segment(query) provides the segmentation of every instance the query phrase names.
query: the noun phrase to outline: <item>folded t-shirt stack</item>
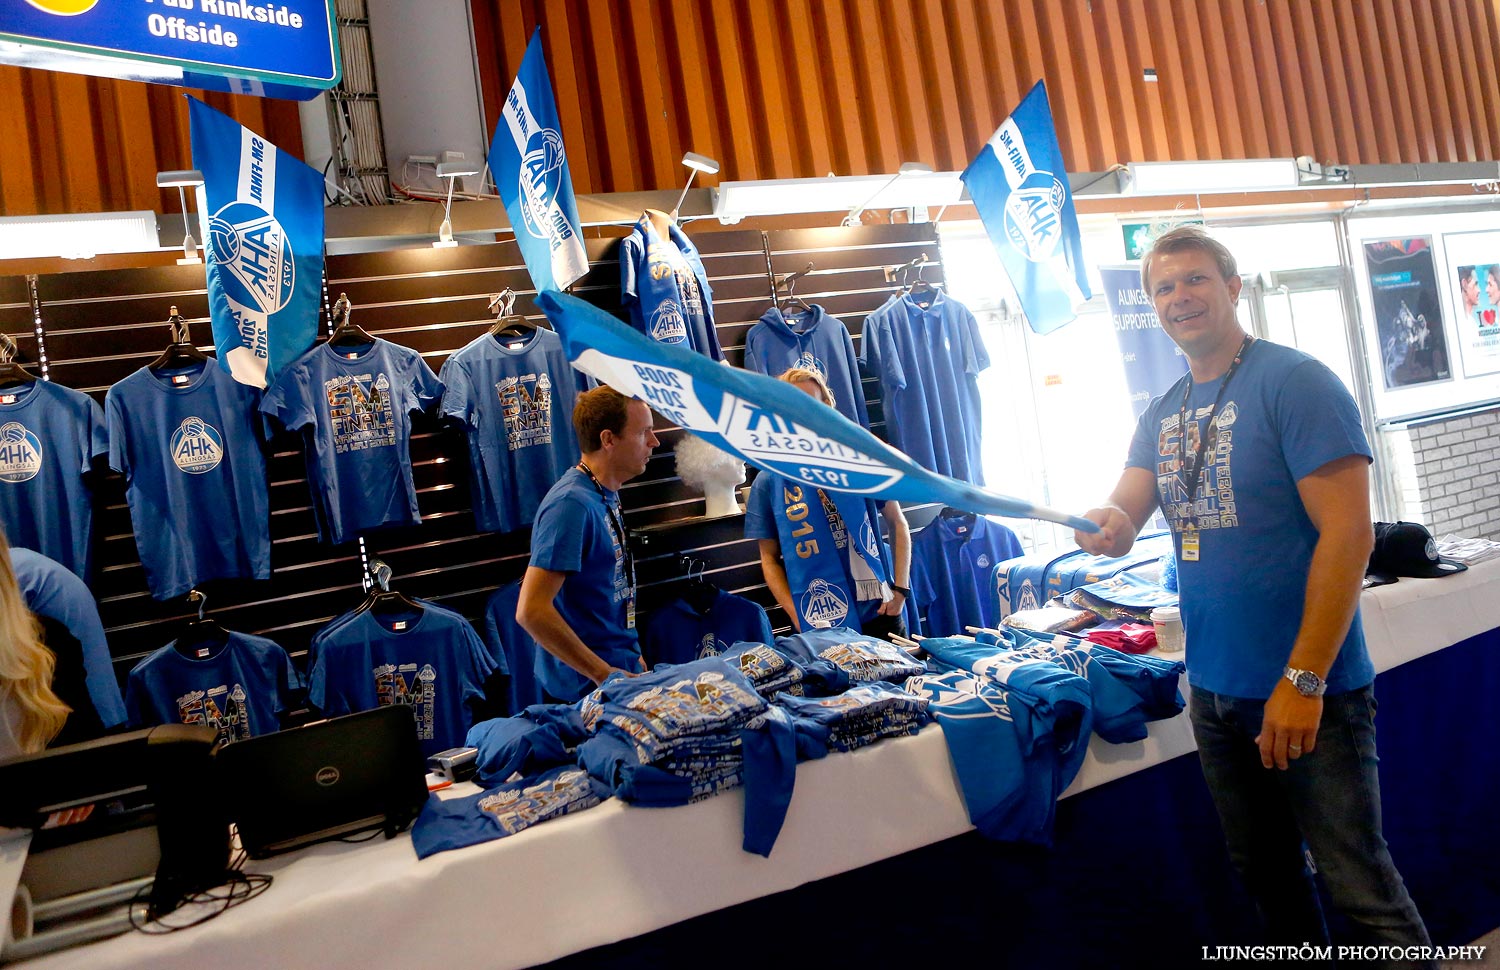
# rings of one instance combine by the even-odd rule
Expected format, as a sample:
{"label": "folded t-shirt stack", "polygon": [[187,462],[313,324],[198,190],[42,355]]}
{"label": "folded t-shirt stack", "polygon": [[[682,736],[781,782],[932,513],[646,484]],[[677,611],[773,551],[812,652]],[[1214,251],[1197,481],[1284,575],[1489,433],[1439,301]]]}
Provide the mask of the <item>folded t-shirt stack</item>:
{"label": "folded t-shirt stack", "polygon": [[915,734],[929,721],[926,698],[916,696],[890,684],[876,681],[858,685],[834,696],[818,698],[797,697],[787,694],[778,695],[774,702],[791,715],[795,727],[798,755],[801,760],[822,757],[830,750],[850,751],[889,737]]}
{"label": "folded t-shirt stack", "polygon": [[738,641],[719,657],[744,674],[763,698],[769,699],[783,691],[795,696],[801,696],[805,693],[803,683],[807,673],[801,664],[766,644],[748,641]]}
{"label": "folded t-shirt stack", "polygon": [[1184,706],[1178,679],[1185,668],[1181,662],[1146,656],[1133,656],[1078,640],[1050,642],[1010,630],[1002,640],[987,635],[988,642],[956,637],[924,640],[923,646],[936,661],[929,664],[940,670],[961,669],[985,676],[1001,684],[1026,690],[1038,677],[1046,677],[1045,671],[1032,668],[1052,664],[1085,679],[1092,698],[1092,729],[1109,743],[1128,743],[1146,738],[1146,722],[1176,716]]}
{"label": "folded t-shirt stack", "polygon": [[649,807],[688,804],[742,784],[747,785],[743,849],[767,856],[783,823],[795,779],[795,747],[792,726],[786,719],[767,716],[771,707],[745,675],[721,657],[709,657],[679,665],[665,666],[635,678],[615,675],[579,703],[583,722],[595,736],[578,747],[578,762],[622,800]]}
{"label": "folded t-shirt stack", "polygon": [[444,850],[460,848],[508,836],[541,822],[595,806],[610,795],[608,790],[576,766],[568,765],[551,769],[539,775],[505,783],[473,796],[445,799],[430,796],[412,827],[412,843],[420,860]]}
{"label": "folded t-shirt stack", "polygon": [[[777,649],[807,667],[822,661],[832,662],[853,684],[880,681],[900,682],[925,670],[924,664],[891,643],[842,627],[810,631],[779,639],[776,644]],[[847,685],[829,684],[834,692]]]}

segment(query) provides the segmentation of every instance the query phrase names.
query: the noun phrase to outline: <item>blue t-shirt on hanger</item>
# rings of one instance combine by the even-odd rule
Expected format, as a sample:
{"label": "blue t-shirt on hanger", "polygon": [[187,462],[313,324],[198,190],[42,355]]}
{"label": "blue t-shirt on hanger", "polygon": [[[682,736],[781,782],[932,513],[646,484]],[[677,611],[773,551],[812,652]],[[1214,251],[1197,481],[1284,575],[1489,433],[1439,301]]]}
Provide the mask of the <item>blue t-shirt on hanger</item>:
{"label": "blue t-shirt on hanger", "polygon": [[668,238],[661,238],[647,212],[620,245],[621,300],[628,311],[631,324],[642,333],[659,342],[683,346],[718,361],[724,360],[713,319],[712,292],[697,248],[674,223],[670,223]]}
{"label": "blue t-shirt on hanger", "polygon": [[288,367],[266,393],[260,410],[279,419],[288,430],[303,430],[309,478],[322,539],[335,544],[352,541],[362,534],[381,527],[418,524],[420,519],[409,455],[410,413],[431,408],[442,396],[443,386],[418,352],[378,338],[370,346],[333,348],[321,343]]}
{"label": "blue t-shirt on hanger", "polygon": [[231,631],[223,642],[185,645],[192,658],[178,650],[178,640],[161,648],[137,664],[128,675],[125,702],[131,725],[138,728],[166,724],[200,724],[216,728],[221,742],[227,743],[280,730],[279,714],[286,710],[291,689],[301,684],[284,649],[271,640]]}
{"label": "blue t-shirt on hanger", "polygon": [[865,320],[861,349],[862,361],[880,381],[888,441],[927,469],[978,485],[984,485],[981,443],[982,413],[976,376],[991,364],[975,317],[966,307],[935,290],[919,301],[910,294],[894,296]]}
{"label": "blue t-shirt on hanger", "polygon": [[794,366],[821,373],[833,395],[835,408],[848,419],[868,429],[869,419],[857,358],[849,331],[839,318],[826,313],[821,305],[813,304],[809,310],[786,313],[773,305],[747,333],[745,344],[745,369],[775,377]]}
{"label": "blue t-shirt on hanger", "polygon": [[86,582],[91,579],[93,510],[91,489],[86,478],[94,458],[107,454],[109,448],[103,411],[90,396],[46,380],[0,389],[0,518],[11,546],[35,550],[66,567]]}
{"label": "blue t-shirt on hanger", "polygon": [[678,598],[656,612],[647,627],[642,651],[650,664],[680,664],[704,657],[721,655],[740,641],[768,644],[775,643],[774,634],[765,610],[758,604],[743,597],[714,589],[712,597],[706,604],[696,604],[688,598]]}
{"label": "blue t-shirt on hanger", "polygon": [[487,332],[447,358],[438,377],[445,388],[441,412],[463,424],[469,447],[473,512],[479,529],[504,533],[530,526],[541,501],[554,482],[578,459],[579,449],[572,421],[573,408],[586,380],[581,371],[573,370],[556,332],[540,328],[523,337],[498,339]]}
{"label": "blue t-shirt on hanger", "polygon": [[264,451],[265,423],[258,411],[262,392],[233,379],[212,360],[189,368],[157,371],[142,367],[111,387],[106,399],[111,467],[125,476],[136,543],[152,594],[159,601],[181,596],[200,583],[221,578],[270,578],[269,505]]}
{"label": "blue t-shirt on hanger", "polygon": [[373,611],[358,612],[322,639],[308,677],[309,701],[327,716],[336,716],[385,706],[404,705],[412,707],[424,756],[462,745],[472,720],[471,705],[484,698],[484,683],[495,665],[471,625],[459,616],[418,601],[421,613],[377,616]]}
{"label": "blue t-shirt on hanger", "polygon": [[991,584],[994,564],[1023,555],[1024,551],[1014,530],[982,516],[941,514],[913,538],[911,570],[912,600],[922,618],[924,634],[940,637],[964,634],[966,626],[995,628],[1001,619]]}

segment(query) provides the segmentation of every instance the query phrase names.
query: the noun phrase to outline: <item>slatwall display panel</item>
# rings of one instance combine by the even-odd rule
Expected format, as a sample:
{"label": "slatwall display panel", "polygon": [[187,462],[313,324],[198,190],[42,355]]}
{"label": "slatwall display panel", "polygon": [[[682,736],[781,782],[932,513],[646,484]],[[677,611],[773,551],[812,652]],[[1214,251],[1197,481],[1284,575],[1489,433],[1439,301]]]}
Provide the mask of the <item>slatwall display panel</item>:
{"label": "slatwall display panel", "polygon": [[[345,292],[354,306],[352,321],[374,335],[417,349],[436,373],[450,354],[489,330],[488,296],[510,285],[519,292],[515,312],[541,322],[527,274],[514,241],[444,250],[418,249],[329,257],[326,267],[328,301]],[[771,304],[773,262],[779,274],[814,261],[817,271],[798,292],[841,316],[857,337],[864,316],[892,291],[882,271],[925,251],[937,261],[935,230],[929,226],[882,226],[862,229],[765,233],[753,230],[692,233],[710,278],[720,339],[732,364],[742,363],[744,333]],[[365,553],[392,566],[394,589],[441,603],[482,625],[484,604],[497,587],[522,577],[529,557],[529,529],[502,535],[477,532],[472,516],[466,444],[460,431],[421,414],[414,418],[410,452],[422,524],[368,534]],[[190,321],[197,346],[212,350],[201,265],[56,274],[36,280],[52,379],[102,398],[111,385],[155,357],[171,339],[165,321],[172,304]],[[363,570],[358,543],[332,547],[318,540],[300,435],[282,433],[267,445],[273,574],[268,581],[221,581],[205,584],[209,614],[228,629],[272,637],[303,667],[308,641],[325,623],[361,602]],[[743,538],[743,515],[704,519],[702,496],[682,483],[675,470],[676,444],[686,433],[657,417],[661,443],[643,475],[623,487],[622,498],[637,554],[642,622],[685,589],[686,560],[697,560],[709,582],[773,608],[773,625],[786,627],[761,576],[756,543]],[[183,600],[158,604],[148,593],[120,475],[109,474],[99,482],[96,518],[101,568],[94,585],[120,679],[137,661],[176,636],[193,611]],[[592,270],[574,289],[579,296],[623,318],[619,297],[619,236],[586,240]],[[0,276],[0,326],[35,345],[27,280]]]}
{"label": "slatwall display panel", "polygon": [[38,359],[29,283],[26,277],[16,276],[12,277],[0,277],[0,331],[10,335],[18,346],[18,358],[21,362],[34,364]]}

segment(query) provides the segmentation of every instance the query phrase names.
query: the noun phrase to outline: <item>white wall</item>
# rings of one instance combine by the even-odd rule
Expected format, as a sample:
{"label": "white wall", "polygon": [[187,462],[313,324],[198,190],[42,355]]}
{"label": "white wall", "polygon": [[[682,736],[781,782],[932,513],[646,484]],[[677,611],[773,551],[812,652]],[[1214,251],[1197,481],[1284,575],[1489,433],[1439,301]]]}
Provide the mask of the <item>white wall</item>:
{"label": "white wall", "polygon": [[[435,155],[441,162],[443,150],[461,150],[478,169],[483,167],[490,138],[485,128],[476,79],[467,0],[367,0],[388,163],[393,181],[403,182],[403,164],[410,155]],[[430,187],[438,184],[429,168],[422,183]],[[477,192],[480,180],[475,176],[463,188]]]}

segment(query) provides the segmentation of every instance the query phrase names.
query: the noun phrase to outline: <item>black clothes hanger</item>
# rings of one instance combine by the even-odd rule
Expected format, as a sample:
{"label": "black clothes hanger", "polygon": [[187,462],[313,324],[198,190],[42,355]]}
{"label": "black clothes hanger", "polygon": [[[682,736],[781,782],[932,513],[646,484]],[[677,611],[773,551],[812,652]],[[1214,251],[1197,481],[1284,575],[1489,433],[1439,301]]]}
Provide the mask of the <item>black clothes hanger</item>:
{"label": "black clothes hanger", "polygon": [[705,578],[706,562],[695,558],[683,557],[682,561],[687,571],[687,582],[682,595],[683,600],[697,613],[701,615],[705,614],[712,608],[721,590]]}
{"label": "black clothes hanger", "polygon": [[174,642],[175,650],[187,659],[198,660],[205,659],[217,653],[228,641],[229,633],[214,620],[205,616],[206,595],[196,589],[191,589],[187,596],[189,604],[197,602],[197,616],[189,620],[182,633]]}
{"label": "black clothes hanger", "polygon": [[148,369],[153,372],[202,365],[209,360],[208,356],[197,349],[192,340],[189,326],[180,315],[176,306],[171,306],[168,322],[172,336],[172,341],[162,353],[147,365]]}
{"label": "black clothes hanger", "polygon": [[371,612],[378,617],[383,617],[414,613],[420,616],[425,610],[421,604],[399,592],[390,589],[389,584],[392,573],[391,568],[380,559],[370,561],[366,584],[367,594],[365,599],[352,613],[357,614],[365,612]]}
{"label": "black clothes hanger", "polygon": [[775,304],[785,315],[789,307],[793,307],[805,312],[812,312],[812,307],[794,293],[797,281],[813,272],[815,265],[810,261],[802,271],[790,274],[776,283]]}
{"label": "black clothes hanger", "polygon": [[337,322],[326,343],[332,347],[356,346],[374,343],[376,338],[359,326],[351,322],[352,304],[345,293],[341,293],[332,310],[332,319]]}
{"label": "black clothes hanger", "polygon": [[489,334],[498,340],[503,337],[526,337],[538,330],[539,325],[523,316],[512,312],[517,295],[512,288],[507,287],[502,292],[491,296],[488,310],[496,315],[496,321],[490,329]]}
{"label": "black clothes hanger", "polygon": [[37,382],[37,377],[30,372],[15,359],[19,349],[13,337],[7,333],[0,332],[0,387],[13,387]]}

